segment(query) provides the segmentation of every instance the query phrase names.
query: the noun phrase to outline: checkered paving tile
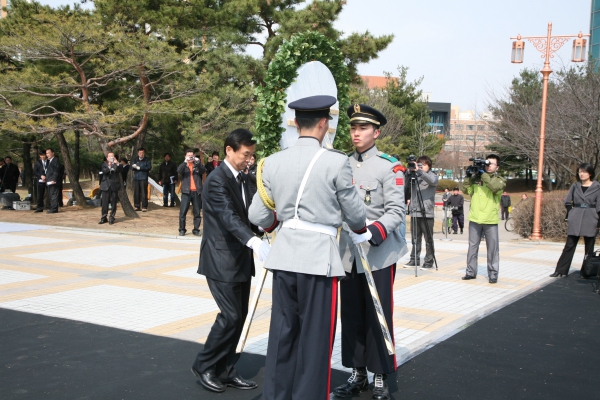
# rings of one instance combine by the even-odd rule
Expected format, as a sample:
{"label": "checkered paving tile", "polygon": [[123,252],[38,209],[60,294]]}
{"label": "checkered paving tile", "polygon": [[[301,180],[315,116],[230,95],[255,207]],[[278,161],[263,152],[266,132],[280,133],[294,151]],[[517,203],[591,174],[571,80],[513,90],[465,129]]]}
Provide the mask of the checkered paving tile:
{"label": "checkered paving tile", "polygon": [[42,275],[12,270],[0,269],[0,285],[4,285],[19,282],[23,282],[45,278],[47,276]]}
{"label": "checkered paving tile", "polygon": [[30,248],[33,250],[40,250],[40,246],[45,246],[51,244],[67,242],[68,240],[61,239],[50,237],[44,237],[28,236],[18,235],[10,233],[0,234],[0,248],[7,249],[5,248],[23,247],[25,246]]}

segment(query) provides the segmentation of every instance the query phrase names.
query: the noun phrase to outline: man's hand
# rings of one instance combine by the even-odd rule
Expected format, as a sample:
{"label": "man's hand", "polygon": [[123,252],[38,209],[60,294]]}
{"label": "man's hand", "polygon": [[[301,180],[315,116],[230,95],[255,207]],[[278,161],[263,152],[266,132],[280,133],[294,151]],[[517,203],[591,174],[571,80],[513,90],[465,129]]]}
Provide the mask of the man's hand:
{"label": "man's hand", "polygon": [[357,234],[352,231],[348,232],[352,240],[355,245],[365,242],[371,239],[372,235],[370,231],[368,229],[365,233],[361,234]]}
{"label": "man's hand", "polygon": [[261,261],[262,262],[266,260],[270,251],[270,245],[256,237],[254,241],[254,238],[251,243],[251,246],[254,252],[257,256],[260,262]]}
{"label": "man's hand", "polygon": [[158,184],[162,186],[162,181],[158,181]]}
{"label": "man's hand", "polygon": [[136,164],[132,164],[132,168],[137,169],[135,170],[140,170],[140,167]]}

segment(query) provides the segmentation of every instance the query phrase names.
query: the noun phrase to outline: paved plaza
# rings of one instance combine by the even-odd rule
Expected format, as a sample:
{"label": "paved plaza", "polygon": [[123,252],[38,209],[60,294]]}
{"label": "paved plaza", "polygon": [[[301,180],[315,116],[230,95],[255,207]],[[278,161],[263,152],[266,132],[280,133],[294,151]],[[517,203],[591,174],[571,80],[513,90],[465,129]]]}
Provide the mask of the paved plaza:
{"label": "paved plaza", "polygon": [[[132,331],[195,342],[204,343],[218,310],[204,278],[196,273],[200,240],[194,237],[182,238],[117,234],[22,224],[0,223],[0,308],[84,322]],[[439,271],[419,271],[416,278],[414,269],[404,269],[401,265],[407,258],[400,260],[394,287],[394,335],[399,365],[404,363],[418,354],[462,330],[474,322],[552,282],[548,275],[552,272],[562,249],[562,244],[507,241],[501,242],[499,283],[493,285],[488,283],[485,261],[485,242],[481,245],[479,274],[477,280],[465,281],[459,279],[464,275],[467,246],[466,235],[452,235],[453,241],[434,240]],[[264,355],[266,351],[271,303],[271,281],[269,272],[244,352]],[[344,370],[340,357],[340,326],[339,322],[332,362],[334,368]],[[575,265],[581,263],[583,252],[581,247],[574,260]]]}

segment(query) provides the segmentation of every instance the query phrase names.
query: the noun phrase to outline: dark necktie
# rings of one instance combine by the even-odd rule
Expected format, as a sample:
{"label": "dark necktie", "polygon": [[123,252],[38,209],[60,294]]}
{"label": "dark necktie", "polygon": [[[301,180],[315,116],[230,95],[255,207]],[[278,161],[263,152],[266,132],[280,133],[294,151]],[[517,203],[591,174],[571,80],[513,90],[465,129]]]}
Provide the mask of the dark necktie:
{"label": "dark necktie", "polygon": [[358,156],[358,162],[362,162],[363,161],[362,156],[360,153]]}

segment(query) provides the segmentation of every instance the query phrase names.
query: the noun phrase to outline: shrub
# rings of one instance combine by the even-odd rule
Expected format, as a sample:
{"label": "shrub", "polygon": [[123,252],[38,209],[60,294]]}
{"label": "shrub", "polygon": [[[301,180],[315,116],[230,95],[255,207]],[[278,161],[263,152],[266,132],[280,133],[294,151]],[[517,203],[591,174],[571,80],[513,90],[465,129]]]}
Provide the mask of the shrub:
{"label": "shrub", "polygon": [[447,179],[440,179],[439,181],[438,179],[437,191],[444,191],[446,188],[452,191],[454,187],[460,187],[459,183],[453,180]]}
{"label": "shrub", "polygon": [[[567,230],[567,222],[565,221],[566,209],[564,205],[564,201],[567,191],[552,191],[544,194],[542,205],[542,211],[541,228],[544,239],[549,240],[562,241],[566,238]],[[534,199],[531,198],[523,202],[520,202],[514,206],[511,216],[514,220],[515,232],[524,237],[530,237],[533,227]]]}

